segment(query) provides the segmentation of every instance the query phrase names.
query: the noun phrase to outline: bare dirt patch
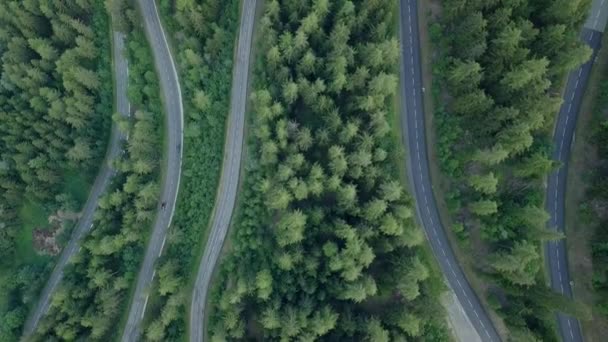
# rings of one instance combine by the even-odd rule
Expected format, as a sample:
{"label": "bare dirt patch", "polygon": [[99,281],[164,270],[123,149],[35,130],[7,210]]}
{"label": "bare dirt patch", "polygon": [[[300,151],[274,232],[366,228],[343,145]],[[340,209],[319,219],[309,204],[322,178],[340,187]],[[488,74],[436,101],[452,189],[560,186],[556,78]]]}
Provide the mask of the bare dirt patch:
{"label": "bare dirt patch", "polygon": [[49,224],[45,227],[38,227],[33,230],[33,244],[36,252],[41,255],[49,255],[53,256],[58,255],[61,251],[62,247],[58,238],[63,233],[66,226],[77,221],[80,215],[76,213],[65,211],[58,211],[53,215],[49,216],[48,220]]}

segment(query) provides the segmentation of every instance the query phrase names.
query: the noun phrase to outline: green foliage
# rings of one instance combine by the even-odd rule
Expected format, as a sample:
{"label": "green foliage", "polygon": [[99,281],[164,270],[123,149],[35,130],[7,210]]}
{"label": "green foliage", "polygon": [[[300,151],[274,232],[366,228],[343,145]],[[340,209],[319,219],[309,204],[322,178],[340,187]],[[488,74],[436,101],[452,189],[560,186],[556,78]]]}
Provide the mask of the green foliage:
{"label": "green foliage", "polygon": [[[159,84],[154,72],[151,54],[142,30],[136,24],[134,30],[127,35],[130,74],[129,87],[130,102],[135,111],[128,133],[129,138],[125,145],[125,153],[114,164],[118,170],[107,193],[100,198],[91,233],[84,239],[81,250],[71,261],[71,265],[66,269],[63,281],[52,298],[49,310],[40,323],[33,337],[33,341],[64,340],[83,340],[106,341],[117,336],[116,326],[128,302],[128,294],[139,269],[148,228],[153,222],[159,198],[158,179],[160,175],[160,149],[162,138],[161,124],[162,120]],[[170,278],[173,270],[169,265],[162,268],[158,274],[163,278]],[[180,284],[171,283],[165,286],[164,291],[169,291]],[[129,15],[134,15],[134,9],[128,9]]]}
{"label": "green foliage", "polygon": [[251,97],[251,131],[254,138],[249,143],[247,169],[234,226],[230,253],[221,264],[219,278],[211,294],[210,340],[360,340],[389,341],[429,335],[439,340],[447,340],[432,282],[436,280],[421,255],[424,236],[413,220],[411,198],[404,191],[392,158],[397,152],[388,119],[397,85],[398,44],[393,33],[395,3],[391,1],[309,1],[266,1],[261,27],[253,93]]}
{"label": "green foliage", "polygon": [[[54,1],[11,1],[0,3],[0,164],[0,341],[17,341],[28,310],[33,303],[53,264],[53,258],[37,256],[32,244],[32,229],[47,225],[48,214],[60,210],[77,211],[83,201],[79,194],[88,190],[73,191],[71,187],[74,170],[88,182],[102,160],[108,134],[112,104],[108,18],[99,1],[81,1],[67,5]],[[45,214],[35,228],[26,221],[35,215],[19,215],[19,209],[38,205]]]}
{"label": "green foliage", "polygon": [[608,77],[603,74],[598,85],[596,97],[593,101],[593,111],[594,117],[589,126],[592,130],[592,136],[584,139],[596,149],[598,161],[591,166],[584,177],[588,180],[585,197],[581,203],[579,217],[593,229],[593,235],[589,242],[592,253],[593,272],[592,283],[593,289],[596,293],[595,300],[594,312],[606,318],[608,317],[608,229],[608,222],[604,209],[608,203],[608,122],[605,109],[608,104]]}
{"label": "green foliage", "polygon": [[[550,307],[541,305],[528,295],[527,288],[536,287],[542,265],[539,247],[541,242],[563,237],[545,229],[548,216],[543,209],[543,179],[555,166],[550,157],[549,135],[562,101],[558,87],[569,72],[587,60],[592,51],[578,40],[577,33],[591,1],[522,0],[518,1],[476,1],[442,0],[442,18],[431,26],[431,37],[439,55],[434,62],[434,83],[433,96],[436,104],[437,132],[437,147],[441,170],[450,181],[447,201],[451,212],[462,226],[457,226],[456,233],[463,237],[462,227],[476,227],[487,245],[482,248],[491,251],[488,260],[480,269],[489,274],[488,279],[509,291],[504,302],[515,308],[525,308],[529,311],[500,310],[514,316],[506,320],[522,340],[549,340],[553,338]],[[519,290],[523,295],[514,295]]]}

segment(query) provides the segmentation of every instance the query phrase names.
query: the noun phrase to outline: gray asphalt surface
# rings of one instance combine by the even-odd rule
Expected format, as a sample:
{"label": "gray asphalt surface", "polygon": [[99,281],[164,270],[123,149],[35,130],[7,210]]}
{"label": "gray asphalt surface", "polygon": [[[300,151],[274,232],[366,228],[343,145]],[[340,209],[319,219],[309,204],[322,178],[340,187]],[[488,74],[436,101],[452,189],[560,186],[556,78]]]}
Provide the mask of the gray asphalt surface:
{"label": "gray asphalt surface", "polygon": [[429,243],[444,275],[474,327],[483,341],[500,341],[500,338],[487,314],[484,310],[457,262],[441,223],[432,188],[429,169],[425,131],[425,121],[422,94],[421,66],[420,61],[417,0],[401,0],[400,16],[401,28],[400,32],[402,48],[401,84],[402,115],[402,129],[404,133],[404,142],[409,150],[409,171],[412,188],[416,203],[419,220],[424,228]]}
{"label": "gray asphalt surface", "polygon": [[[122,153],[122,141],[125,137],[118,129],[117,125],[113,123],[111,135],[105,159],[91,189],[77,225],[72,233],[70,240],[62,252],[52,273],[40,295],[36,307],[29,315],[24,327],[24,336],[26,337],[32,334],[40,320],[49,309],[51,297],[62,279],[64,269],[70,258],[78,252],[83,238],[93,227],[93,219],[99,198],[106,190],[115,172],[110,166],[109,161],[117,158]],[[123,115],[128,116],[130,109],[127,97],[128,68],[126,59],[123,54],[124,42],[124,34],[113,32],[113,52],[115,80],[115,91],[117,111]]]}
{"label": "gray asphalt surface", "polygon": [[608,10],[606,10],[608,5],[608,0],[593,0],[589,15],[584,25],[585,28],[601,32],[604,32],[608,18]]}
{"label": "gray asphalt surface", "polygon": [[154,0],[138,0],[144,23],[145,32],[151,47],[157,73],[159,78],[165,112],[167,116],[166,125],[166,143],[165,162],[167,163],[164,177],[162,181],[160,202],[166,203],[165,209],[159,204],[157,209],[158,213],[151,236],[149,240],[144,260],[139,273],[135,291],[132,300],[126,326],[122,336],[122,341],[137,341],[141,332],[141,324],[147,304],[151,286],[155,273],[154,269],[156,260],[161,254],[166,241],[167,231],[173,216],[179,188],[182,159],[183,129],[183,109],[181,91],[174,60],[171,54],[166,36],[162,26],[156,5]]}
{"label": "gray asphalt surface", "polygon": [[[602,32],[594,29],[604,30],[608,16],[608,0],[595,0],[592,7],[587,21],[581,33],[580,39],[591,47],[594,51],[591,60],[570,73],[563,97],[563,102],[558,116],[554,134],[552,158],[561,163],[561,167],[549,175],[546,196],[546,210],[551,215],[547,227],[565,233],[565,201],[568,164],[579,111],[590,72],[601,44]],[[568,268],[566,241],[561,240],[554,242],[546,242],[545,247],[545,256],[550,270],[551,286],[554,291],[572,298],[572,292]],[[563,341],[570,342],[582,342],[583,338],[580,325],[577,319],[558,312],[557,316],[559,331]]]}
{"label": "gray asphalt surface", "polygon": [[235,67],[233,73],[231,96],[231,104],[226,135],[222,172],[212,219],[211,229],[200,264],[192,296],[190,315],[190,342],[202,342],[205,337],[205,305],[213,271],[217,263],[230,223],[236,201],[244,138],[245,112],[246,108],[250,58],[256,6],[256,0],[244,0],[242,2],[240,25]]}

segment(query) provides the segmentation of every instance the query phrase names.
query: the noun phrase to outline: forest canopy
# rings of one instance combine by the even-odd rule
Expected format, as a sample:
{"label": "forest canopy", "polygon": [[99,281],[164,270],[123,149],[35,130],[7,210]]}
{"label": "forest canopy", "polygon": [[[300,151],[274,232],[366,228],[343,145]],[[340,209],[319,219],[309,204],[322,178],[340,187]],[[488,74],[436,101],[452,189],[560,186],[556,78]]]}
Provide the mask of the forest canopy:
{"label": "forest canopy", "polygon": [[[0,2],[0,341],[17,341],[28,310],[36,300],[38,293],[53,265],[51,257],[38,255],[32,244],[32,228],[27,228],[25,220],[35,221],[30,208],[39,208],[42,224],[48,223],[48,214],[63,211],[76,212],[81,201],[66,184],[75,183],[70,178],[77,173],[86,184],[97,170],[104,152],[112,113],[112,77],[110,69],[110,37],[108,33],[108,17],[100,1],[87,0],[71,1],[29,0],[22,1],[9,0]],[[85,194],[88,189],[78,189]]]}
{"label": "forest canopy", "polygon": [[[3,259],[14,251],[14,240],[19,224],[17,217],[18,208],[26,199],[55,202],[66,169],[75,169],[90,171],[95,167],[104,150],[107,135],[99,133],[107,130],[111,114],[111,84],[101,82],[110,80],[105,63],[101,63],[107,52],[99,50],[100,46],[108,47],[108,35],[103,35],[104,43],[100,44],[94,21],[104,17],[105,13],[94,15],[101,8],[92,1],[65,2],[51,1],[5,1],[0,4],[0,51],[2,63],[2,72],[0,86],[0,187],[1,191],[0,206],[2,225],[0,229],[0,255]],[[101,29],[106,33],[103,18]]]}
{"label": "forest canopy", "polygon": [[436,300],[440,288],[423,252],[424,235],[414,222],[412,201],[399,179],[397,139],[391,124],[394,117],[393,104],[398,85],[399,43],[396,37],[396,1],[280,1],[265,2],[264,15],[260,21],[258,53],[251,104],[251,135],[244,183],[228,256],[223,260],[211,301],[209,334],[213,341],[257,339],[274,340],[303,339],[390,341],[423,337],[436,341],[449,339],[442,320],[444,316]]}

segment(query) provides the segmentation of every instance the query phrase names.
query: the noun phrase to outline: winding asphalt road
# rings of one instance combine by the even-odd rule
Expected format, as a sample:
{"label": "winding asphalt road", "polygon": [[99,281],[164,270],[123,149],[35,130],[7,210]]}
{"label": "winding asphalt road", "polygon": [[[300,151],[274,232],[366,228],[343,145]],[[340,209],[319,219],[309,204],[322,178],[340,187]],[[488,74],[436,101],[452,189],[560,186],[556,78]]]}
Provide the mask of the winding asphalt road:
{"label": "winding asphalt road", "polygon": [[422,93],[421,66],[420,59],[417,0],[400,0],[400,31],[402,50],[401,83],[402,128],[405,144],[409,149],[409,172],[416,202],[418,216],[434,254],[450,286],[456,295],[463,309],[483,341],[499,342],[500,338],[487,314],[484,310],[457,262],[441,223],[431,183],[428,161]]}
{"label": "winding asphalt road", "polygon": [[160,203],[157,209],[158,213],[148,245],[143,263],[139,273],[135,291],[132,300],[126,326],[122,336],[122,341],[137,341],[141,332],[140,325],[144,315],[148,300],[150,288],[156,271],[154,269],[156,260],[161,254],[166,241],[167,231],[174,213],[180,181],[182,158],[183,128],[183,111],[181,90],[176,69],[154,0],[138,0],[144,23],[144,28],[151,47],[157,73],[159,77],[165,112],[167,116],[166,127],[166,168],[161,191],[161,202],[165,202],[165,208]]}
{"label": "winding asphalt road", "polygon": [[[554,134],[552,158],[562,164],[559,169],[551,173],[548,179],[546,198],[546,209],[550,215],[550,219],[547,225],[549,229],[565,233],[565,202],[567,179],[568,163],[579,111],[590,72],[600,47],[602,35],[608,16],[608,0],[594,0],[588,19],[581,33],[580,39],[594,50],[591,59],[569,75]],[[572,298],[572,292],[568,268],[566,240],[545,243],[545,253],[550,272],[551,286],[554,291],[566,296]],[[558,312],[557,316],[559,329],[564,342],[582,342],[583,338],[580,325],[577,319]]]}
{"label": "winding asphalt road", "polygon": [[[109,161],[116,159],[122,152],[122,140],[126,137],[119,131],[118,125],[113,124],[105,161],[100,170],[90,191],[89,196],[82,211],[81,216],[72,234],[67,246],[63,250],[51,275],[40,295],[36,307],[29,315],[24,327],[24,337],[31,335],[42,318],[49,308],[52,295],[57,288],[63,276],[63,272],[70,258],[79,251],[81,241],[93,227],[93,220],[100,196],[105,192],[115,172],[111,167]],[[128,66],[123,52],[124,46],[124,37],[123,33],[113,32],[113,53],[115,80],[116,107],[118,112],[125,116],[130,115],[130,108],[127,96]]]}
{"label": "winding asphalt road", "polygon": [[230,223],[236,201],[243,146],[250,58],[256,6],[256,0],[243,0],[242,4],[238,44],[236,55],[236,62],[233,74],[231,96],[231,107],[228,120],[222,172],[212,219],[211,229],[199,268],[193,291],[190,314],[190,342],[203,342],[205,335],[205,305],[213,271],[217,263]]}

